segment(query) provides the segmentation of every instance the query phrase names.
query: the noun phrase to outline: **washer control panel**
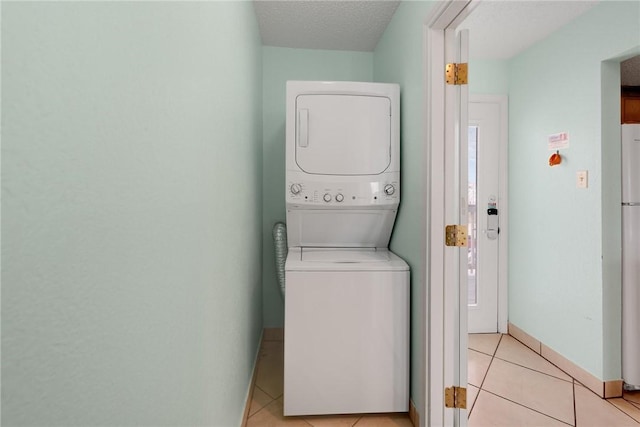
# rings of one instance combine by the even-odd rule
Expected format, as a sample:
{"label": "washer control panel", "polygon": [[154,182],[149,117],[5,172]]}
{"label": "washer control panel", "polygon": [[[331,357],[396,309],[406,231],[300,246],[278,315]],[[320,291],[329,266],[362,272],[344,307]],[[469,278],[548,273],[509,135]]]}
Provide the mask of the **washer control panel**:
{"label": "washer control panel", "polygon": [[317,182],[287,181],[286,202],[298,205],[343,206],[363,206],[395,204],[399,203],[399,183],[394,181],[348,182]]}

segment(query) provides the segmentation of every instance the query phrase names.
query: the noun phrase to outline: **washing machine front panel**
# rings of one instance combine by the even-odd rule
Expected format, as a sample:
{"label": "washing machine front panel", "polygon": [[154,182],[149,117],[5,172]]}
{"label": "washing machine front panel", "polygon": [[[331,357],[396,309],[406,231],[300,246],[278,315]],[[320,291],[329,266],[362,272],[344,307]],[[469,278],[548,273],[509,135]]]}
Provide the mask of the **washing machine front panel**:
{"label": "washing machine front panel", "polygon": [[409,271],[332,271],[318,272],[286,271],[287,293],[285,308],[285,346],[284,415],[305,415],[388,412],[408,412],[409,392]]}

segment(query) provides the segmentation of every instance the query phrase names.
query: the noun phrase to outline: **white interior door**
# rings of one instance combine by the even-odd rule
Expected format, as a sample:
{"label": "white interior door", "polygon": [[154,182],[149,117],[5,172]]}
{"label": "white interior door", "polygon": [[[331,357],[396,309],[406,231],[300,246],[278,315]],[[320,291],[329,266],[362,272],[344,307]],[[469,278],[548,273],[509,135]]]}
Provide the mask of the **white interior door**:
{"label": "white interior door", "polygon": [[[445,246],[444,261],[444,320],[445,388],[456,387],[467,389],[467,249],[466,245],[461,247],[455,246]],[[464,84],[448,84],[445,90],[445,180],[445,192],[444,199],[445,221],[447,225],[466,225],[467,213],[467,149],[468,109],[468,86]],[[445,55],[448,64],[456,63],[463,64],[468,62],[468,31],[458,31],[454,28],[445,30]],[[468,413],[466,407],[448,407],[445,401],[445,425],[464,427],[467,423]],[[443,247],[446,242],[439,242]]]}
{"label": "white interior door", "polygon": [[[449,86],[455,90],[454,125],[454,154],[453,158],[457,181],[455,184],[457,188],[453,195],[458,197],[451,204],[457,208],[457,212],[452,212],[452,219],[455,224],[465,225],[468,217],[468,156],[467,143],[468,121],[468,107],[469,95],[468,86],[465,82],[461,84]],[[458,252],[453,256],[457,257],[455,280],[457,287],[456,300],[453,305],[454,311],[454,327],[457,335],[453,345],[457,353],[454,359],[458,365],[453,368],[456,372],[453,383],[466,391],[468,374],[467,359],[468,340],[467,279],[468,251],[466,247],[455,248]],[[469,30],[455,31],[455,46],[453,54],[456,62],[460,64],[468,64],[469,38]],[[467,427],[468,412],[465,398],[464,407],[454,409],[454,426]]]}
{"label": "white interior door", "polygon": [[506,311],[506,307],[499,307],[500,295],[506,291],[506,262],[501,262],[501,252],[506,252],[503,247],[503,237],[506,232],[506,192],[502,190],[506,185],[506,132],[501,131],[506,125],[506,97],[471,95],[469,105],[468,150],[468,215],[469,239],[467,272],[468,294],[468,332],[473,333],[493,333],[503,331],[499,324],[499,312]]}
{"label": "white interior door", "polygon": [[[467,409],[447,407],[445,400],[445,389],[454,386],[467,389],[467,254],[466,247],[445,247],[445,225],[466,223],[466,150],[461,150],[461,135],[464,135],[464,145],[466,149],[468,89],[466,85],[454,86],[446,84],[444,73],[447,63],[466,62],[468,47],[464,37],[460,39],[456,30],[459,23],[470,11],[473,1],[443,1],[434,6],[426,22],[426,66],[428,115],[427,120],[427,163],[429,168],[427,257],[428,271],[428,289],[425,300],[429,315],[425,326],[427,347],[425,356],[426,368],[425,416],[421,420],[421,426],[467,426]],[[464,181],[464,191],[460,190]]]}

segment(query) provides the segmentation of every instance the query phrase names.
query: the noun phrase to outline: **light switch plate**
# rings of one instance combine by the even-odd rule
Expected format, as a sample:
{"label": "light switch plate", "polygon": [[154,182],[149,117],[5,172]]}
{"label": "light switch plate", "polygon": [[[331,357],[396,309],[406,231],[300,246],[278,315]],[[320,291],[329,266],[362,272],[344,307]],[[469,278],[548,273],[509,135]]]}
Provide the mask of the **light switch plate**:
{"label": "light switch plate", "polygon": [[578,171],[576,177],[576,187],[579,188],[588,188],[588,171],[584,170],[580,171]]}

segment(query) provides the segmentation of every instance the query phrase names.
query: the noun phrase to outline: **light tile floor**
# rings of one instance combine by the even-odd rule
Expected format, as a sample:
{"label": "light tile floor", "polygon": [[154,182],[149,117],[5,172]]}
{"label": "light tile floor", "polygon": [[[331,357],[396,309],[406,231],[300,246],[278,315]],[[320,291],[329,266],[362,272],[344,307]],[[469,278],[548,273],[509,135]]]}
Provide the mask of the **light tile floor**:
{"label": "light tile floor", "polygon": [[[508,427],[521,426],[640,427],[640,393],[625,393],[624,398],[603,400],[559,369],[510,336],[498,334],[471,334],[469,338],[468,391],[469,427],[502,426]],[[265,336],[260,352],[254,388],[246,427],[312,426],[323,427],[412,427],[408,414],[356,415],[299,417],[283,417],[283,371],[284,347],[281,335]]]}
{"label": "light tile floor", "polygon": [[640,427],[640,392],[624,394],[624,398],[603,400],[542,357],[509,335],[493,334],[471,334],[469,338],[469,364],[468,387],[469,427],[492,426],[537,426],[616,427]]}
{"label": "light tile floor", "polygon": [[249,410],[249,416],[246,427],[278,427],[282,426],[323,427],[413,427],[408,414],[354,415],[330,416],[284,417],[283,412],[284,343],[281,336],[273,336],[265,334],[259,357],[252,399]]}

